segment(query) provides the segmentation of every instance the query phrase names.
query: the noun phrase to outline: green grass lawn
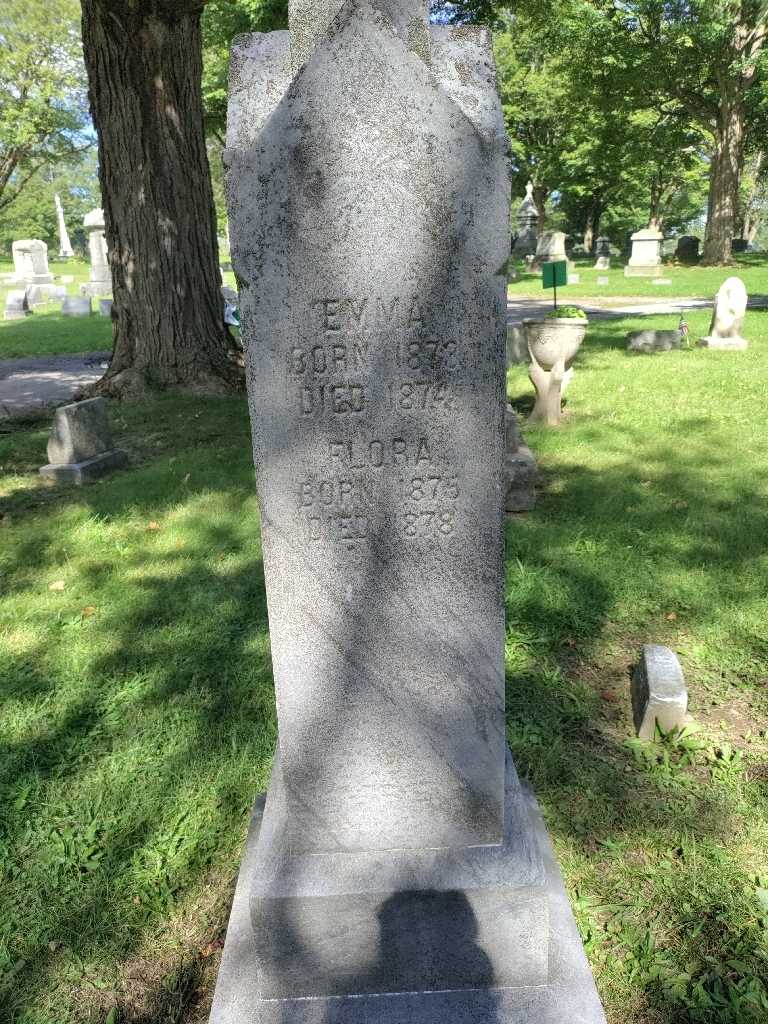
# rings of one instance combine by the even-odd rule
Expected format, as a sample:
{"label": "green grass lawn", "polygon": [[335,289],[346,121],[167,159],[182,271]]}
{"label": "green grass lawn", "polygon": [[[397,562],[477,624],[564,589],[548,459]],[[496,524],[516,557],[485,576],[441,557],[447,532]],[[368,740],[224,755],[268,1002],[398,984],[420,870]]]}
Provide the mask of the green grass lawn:
{"label": "green grass lawn", "polygon": [[[745,254],[734,257],[734,263],[730,268],[675,266],[670,263],[664,266],[663,279],[671,279],[671,285],[659,286],[650,278],[625,278],[623,264],[619,264],[615,257],[612,261],[612,270],[598,271],[594,269],[595,257],[588,260],[576,260],[576,271],[580,276],[580,282],[558,291],[562,302],[583,298],[614,299],[625,297],[651,297],[659,300],[682,297],[712,299],[727,277],[735,275],[742,278],[750,296],[768,295],[768,257],[764,254]],[[543,292],[541,276],[526,273],[523,262],[516,260],[513,264],[521,275],[519,280],[508,285],[508,295],[513,298],[551,298],[551,291]],[[598,285],[597,277],[609,277],[609,285]]]}
{"label": "green grass lawn", "polygon": [[[745,354],[693,349],[654,356],[628,355],[622,337],[638,320],[591,324],[567,398],[568,421],[559,431],[525,430],[543,471],[539,507],[507,525],[507,615],[508,735],[521,772],[531,780],[542,804],[611,1024],[757,1024],[768,1019],[768,433],[764,410],[768,312],[749,312],[745,329],[753,344]],[[35,475],[45,450],[46,421],[6,425],[0,435],[0,814],[0,1019],[19,1024],[201,1024],[206,1018],[250,805],[267,782],[276,734],[258,521],[245,400],[189,396],[113,407],[118,440],[130,453],[133,468],[85,490],[52,489]],[[630,671],[642,642],[666,642],[680,654],[689,684],[696,731],[646,746],[633,741],[628,696]],[[533,404],[524,366],[509,372],[509,395],[523,414]],[[694,338],[709,325],[706,311],[688,316]]]}
{"label": "green grass lawn", "polygon": [[[38,307],[31,316],[22,321],[0,321],[0,360],[17,358],[86,353],[111,350],[112,344],[112,326],[109,318],[98,315],[98,301],[93,299],[95,313],[90,317],[63,317],[60,311],[61,305],[58,301]],[[58,279],[63,275],[74,275],[75,282],[66,286],[70,294],[79,294],[79,285],[89,280],[89,263],[80,259],[60,260],[56,259],[49,262],[49,269]],[[0,285],[0,317],[4,308],[7,293],[14,286]],[[13,272],[13,261],[0,261],[0,273]],[[231,271],[224,274],[226,285],[235,288],[235,278]]]}

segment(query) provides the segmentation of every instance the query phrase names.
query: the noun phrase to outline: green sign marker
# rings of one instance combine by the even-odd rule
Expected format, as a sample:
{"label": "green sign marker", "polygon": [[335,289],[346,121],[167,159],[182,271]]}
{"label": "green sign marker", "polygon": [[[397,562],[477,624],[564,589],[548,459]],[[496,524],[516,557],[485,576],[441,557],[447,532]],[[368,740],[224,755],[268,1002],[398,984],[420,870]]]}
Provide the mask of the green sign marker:
{"label": "green sign marker", "polygon": [[557,287],[567,285],[567,261],[557,261],[542,264],[542,269],[543,289],[554,288],[554,307],[557,311]]}

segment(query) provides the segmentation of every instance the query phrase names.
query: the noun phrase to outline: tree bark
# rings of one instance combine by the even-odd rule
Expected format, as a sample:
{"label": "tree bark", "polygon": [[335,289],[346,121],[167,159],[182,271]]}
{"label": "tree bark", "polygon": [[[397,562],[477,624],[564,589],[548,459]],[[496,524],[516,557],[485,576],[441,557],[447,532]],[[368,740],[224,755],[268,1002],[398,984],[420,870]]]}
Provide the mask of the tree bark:
{"label": "tree bark", "polygon": [[549,194],[549,190],[546,185],[534,184],[533,196],[538,216],[537,229],[539,235],[545,230],[546,218],[546,201]]}
{"label": "tree bark", "polygon": [[725,265],[731,262],[731,243],[735,232],[738,207],[738,194],[743,164],[745,135],[744,130],[745,110],[743,101],[739,98],[722,95],[711,165],[707,220],[701,264],[714,265]]}
{"label": "tree bark", "polygon": [[603,213],[603,207],[598,197],[594,196],[590,200],[587,209],[584,222],[583,245],[586,253],[590,253],[593,251],[595,238],[599,232],[601,218]]}
{"label": "tree bark", "polygon": [[239,384],[243,372],[229,355],[234,345],[223,320],[214,204],[204,135],[201,90],[202,56],[200,19],[205,0],[82,0],[83,47],[89,80],[89,99],[99,145],[99,172],[113,286],[113,354],[108,372],[95,387],[96,392],[118,396],[141,392],[145,387],[186,387],[219,391]]}

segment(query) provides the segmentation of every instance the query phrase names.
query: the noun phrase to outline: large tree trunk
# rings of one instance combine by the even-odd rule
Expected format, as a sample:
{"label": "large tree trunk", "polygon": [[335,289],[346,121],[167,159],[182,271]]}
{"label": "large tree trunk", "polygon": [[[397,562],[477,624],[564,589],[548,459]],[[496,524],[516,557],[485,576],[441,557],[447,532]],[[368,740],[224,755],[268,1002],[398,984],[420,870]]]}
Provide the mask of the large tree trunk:
{"label": "large tree trunk", "polygon": [[602,204],[597,196],[592,196],[587,207],[584,224],[583,241],[583,245],[587,255],[593,251],[595,238],[599,232],[601,218],[603,213]]}
{"label": "large tree trunk", "polygon": [[242,372],[230,357],[232,341],[223,320],[214,207],[203,126],[201,86],[202,65],[200,19],[205,0],[82,0],[83,40],[91,109],[99,140],[99,171],[113,284],[113,355],[109,370],[96,387],[97,392],[116,395],[135,393],[146,387],[188,387],[215,391],[238,384]]}
{"label": "large tree trunk", "polygon": [[546,201],[549,194],[549,190],[546,185],[534,184],[533,196],[538,215],[537,228],[539,235],[545,230],[546,218]]}
{"label": "large tree trunk", "polygon": [[707,221],[701,263],[709,265],[725,265],[731,261],[731,243],[734,236],[738,206],[738,195],[744,155],[744,125],[745,113],[743,100],[722,95],[715,137],[715,145],[711,163]]}

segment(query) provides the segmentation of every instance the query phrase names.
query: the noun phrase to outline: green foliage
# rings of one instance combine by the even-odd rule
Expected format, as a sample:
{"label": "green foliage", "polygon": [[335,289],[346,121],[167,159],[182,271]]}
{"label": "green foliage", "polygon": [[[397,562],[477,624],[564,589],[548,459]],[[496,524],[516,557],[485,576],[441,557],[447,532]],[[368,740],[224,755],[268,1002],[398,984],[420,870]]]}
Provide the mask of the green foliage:
{"label": "green foliage", "polygon": [[231,42],[237,34],[252,32],[264,32],[287,28],[287,0],[208,0],[203,15],[203,46],[204,52],[203,93],[207,132],[217,137],[222,142],[226,126],[227,86]]}
{"label": "green foliage", "polygon": [[70,162],[93,142],[84,132],[88,119],[79,25],[80,6],[78,0],[46,0],[45,4],[5,0],[0,7],[0,211],[6,209],[19,195],[40,169],[63,160]]}
{"label": "green foliage", "polygon": [[561,305],[547,312],[546,319],[587,319],[587,314],[582,308],[572,305]]}

